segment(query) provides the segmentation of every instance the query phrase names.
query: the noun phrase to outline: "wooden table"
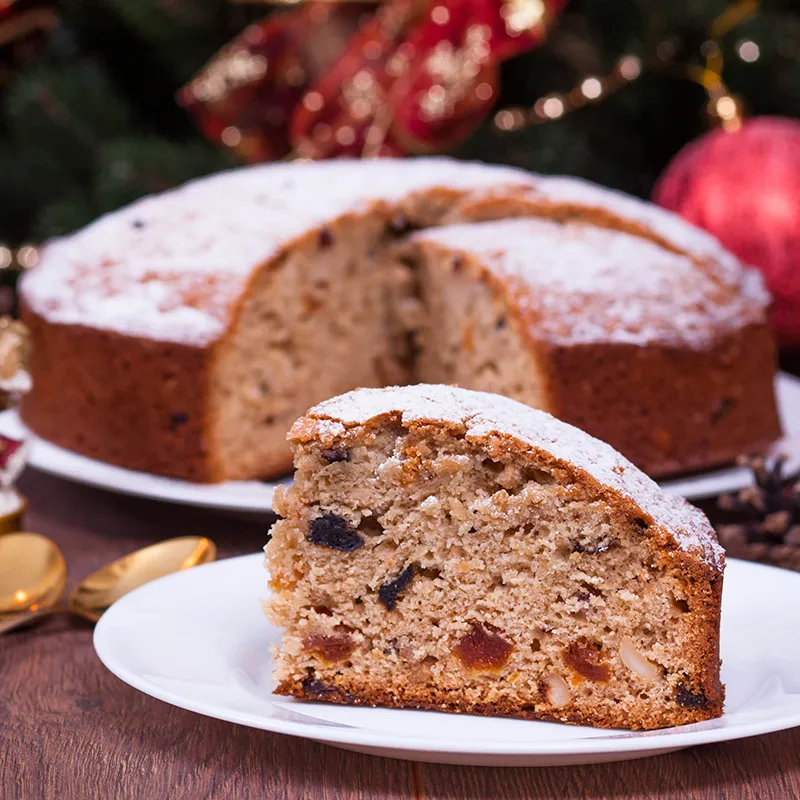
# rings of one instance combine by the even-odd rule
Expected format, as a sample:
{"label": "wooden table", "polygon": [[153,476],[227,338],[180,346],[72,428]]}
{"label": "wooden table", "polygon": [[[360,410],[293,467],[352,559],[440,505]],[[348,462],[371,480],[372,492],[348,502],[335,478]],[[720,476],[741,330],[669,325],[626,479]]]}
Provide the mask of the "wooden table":
{"label": "wooden table", "polygon": [[[756,800],[800,798],[800,729],[726,744],[704,746],[665,756],[617,764],[561,768],[486,768],[427,765],[360,755],[299,739],[236,726],[180,710],[137,692],[110,674],[93,654],[91,625],[59,616],[30,629],[0,639],[0,796],[3,800],[125,798],[152,800],[187,798],[442,798],[752,798]],[[129,551],[167,537],[188,534],[209,535],[219,546],[219,557],[255,552],[264,544],[267,525],[230,519],[207,512],[116,495],[75,485],[30,470],[20,483],[30,502],[27,527],[52,537],[64,550],[73,581]]]}

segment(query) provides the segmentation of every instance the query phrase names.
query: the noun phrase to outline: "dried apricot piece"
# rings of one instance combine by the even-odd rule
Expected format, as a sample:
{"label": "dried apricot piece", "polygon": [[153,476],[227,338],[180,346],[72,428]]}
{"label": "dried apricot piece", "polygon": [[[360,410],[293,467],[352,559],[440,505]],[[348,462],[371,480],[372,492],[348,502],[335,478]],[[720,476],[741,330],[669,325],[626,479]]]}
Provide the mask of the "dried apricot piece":
{"label": "dried apricot piece", "polygon": [[498,671],[506,665],[514,649],[514,644],[498,634],[498,629],[479,623],[473,623],[471,629],[459,639],[453,649],[454,654],[466,668],[475,671]]}
{"label": "dried apricot piece", "polygon": [[607,682],[611,676],[611,669],[604,661],[600,650],[593,646],[580,642],[574,642],[563,650],[563,659],[568,666],[584,678],[593,682]]}

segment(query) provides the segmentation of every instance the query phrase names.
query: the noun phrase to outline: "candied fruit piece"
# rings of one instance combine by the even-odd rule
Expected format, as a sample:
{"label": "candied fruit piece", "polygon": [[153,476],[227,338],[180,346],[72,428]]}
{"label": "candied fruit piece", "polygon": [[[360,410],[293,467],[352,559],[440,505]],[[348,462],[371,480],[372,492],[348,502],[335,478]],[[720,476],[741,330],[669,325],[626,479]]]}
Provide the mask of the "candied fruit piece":
{"label": "candied fruit piece", "polygon": [[358,549],[364,545],[364,540],[357,532],[350,527],[346,520],[337,514],[328,513],[311,521],[306,537],[309,542],[345,552],[350,552]]}
{"label": "candied fruit piece", "polygon": [[498,671],[506,665],[514,649],[513,643],[498,635],[496,627],[482,624],[473,624],[471,630],[462,636],[453,648],[453,652],[466,668],[476,671]]}
{"label": "candied fruit piece", "polygon": [[610,667],[604,662],[600,651],[596,647],[579,642],[574,642],[563,650],[563,659],[568,666],[584,678],[593,682],[605,682],[609,680],[611,675]]}
{"label": "candied fruit piece", "polygon": [[678,705],[687,708],[705,708],[708,704],[708,700],[702,691],[695,691],[687,687],[682,683],[678,683],[676,691],[676,701]]}
{"label": "candied fruit piece", "polygon": [[393,580],[384,584],[379,588],[378,593],[379,600],[389,611],[393,611],[396,606],[398,596],[411,582],[414,576],[414,564],[408,566]]}
{"label": "candied fruit piece", "polygon": [[350,461],[350,454],[348,449],[341,447],[333,447],[335,448],[324,449],[320,451],[321,458],[329,464],[340,462],[346,462]]}
{"label": "candied fruit piece", "polygon": [[317,656],[322,660],[328,663],[336,663],[347,659],[355,649],[355,645],[350,635],[346,633],[339,633],[332,635],[313,634],[303,638],[303,646],[305,650]]}

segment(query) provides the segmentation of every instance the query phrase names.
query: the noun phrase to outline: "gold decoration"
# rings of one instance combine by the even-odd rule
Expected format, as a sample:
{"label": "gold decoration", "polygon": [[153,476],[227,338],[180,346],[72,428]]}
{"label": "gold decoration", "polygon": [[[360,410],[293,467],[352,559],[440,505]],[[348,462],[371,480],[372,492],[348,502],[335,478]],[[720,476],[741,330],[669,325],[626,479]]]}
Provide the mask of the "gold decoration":
{"label": "gold decoration", "polygon": [[30,351],[28,330],[23,323],[10,317],[7,316],[0,318],[0,388],[6,389],[4,385],[20,373],[26,370]]}
{"label": "gold decoration", "polygon": [[201,102],[215,102],[227,96],[231,91],[263,78],[268,68],[267,59],[263,56],[253,54],[242,48],[233,51],[225,57],[213,61],[210,66],[189,84],[189,89],[194,98]]}
{"label": "gold decoration", "polygon": [[375,111],[383,101],[382,93],[372,73],[365,68],[356,73],[342,88],[342,95],[353,118],[357,120],[362,120],[374,115]]}
{"label": "gold decoration", "polygon": [[426,69],[435,81],[420,102],[420,108],[423,118],[428,122],[439,119],[449,114],[463,97],[489,54],[488,36],[492,33],[484,25],[473,25],[467,29],[463,48],[454,48],[451,42],[445,40],[438,43],[426,60]]}
{"label": "gold decoration", "polygon": [[24,496],[13,488],[0,489],[0,535],[6,534],[18,531],[22,529],[22,522],[28,506],[27,501]]}

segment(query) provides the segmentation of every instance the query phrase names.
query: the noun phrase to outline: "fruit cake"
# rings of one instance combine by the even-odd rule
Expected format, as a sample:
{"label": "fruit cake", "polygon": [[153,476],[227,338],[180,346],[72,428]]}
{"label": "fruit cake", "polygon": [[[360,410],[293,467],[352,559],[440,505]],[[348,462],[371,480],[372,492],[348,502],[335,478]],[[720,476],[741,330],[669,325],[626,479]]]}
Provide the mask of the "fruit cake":
{"label": "fruit cake", "polygon": [[548,414],[502,396],[438,384],[356,390],[315,406],[290,429],[296,468],[295,485],[275,498],[280,515],[265,551],[271,591],[265,611],[284,631],[275,662],[276,693],[307,700],[432,709],[637,729],[677,725],[721,716],[725,691],[720,682],[719,629],[724,556],[706,517],[682,499],[668,494],[610,446]]}
{"label": "fruit cake", "polygon": [[[22,402],[23,420],[38,434],[64,447],[124,467],[201,482],[276,477],[292,467],[285,436],[291,422],[316,402],[357,387],[455,380],[468,387],[501,392],[577,423],[611,443],[653,476],[706,467],[763,447],[780,434],[773,393],[775,355],[766,315],[769,299],[757,273],[741,265],[712,238],[657,207],[572,179],[538,177],[515,169],[434,158],[261,165],[222,173],[135,203],[43,248],[40,264],[23,277],[21,311],[31,331],[33,391]],[[546,269],[577,273],[574,281],[542,280]],[[527,217],[529,225],[489,228],[509,217]],[[513,229],[505,267],[499,254]]]}

